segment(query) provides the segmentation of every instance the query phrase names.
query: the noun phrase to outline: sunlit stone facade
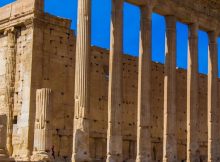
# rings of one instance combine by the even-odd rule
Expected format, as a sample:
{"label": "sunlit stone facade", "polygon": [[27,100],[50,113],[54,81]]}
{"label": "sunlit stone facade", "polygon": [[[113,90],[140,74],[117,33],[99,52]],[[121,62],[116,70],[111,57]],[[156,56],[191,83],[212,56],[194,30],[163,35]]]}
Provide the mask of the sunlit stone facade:
{"label": "sunlit stone facade", "polygon": [[[220,23],[220,1],[209,0],[111,0],[111,38],[109,51],[101,48],[91,46],[91,0],[78,0],[78,8],[77,31],[76,36],[70,28],[71,21],[44,13],[44,0],[18,0],[0,8],[0,148],[0,162],[11,161],[31,161],[80,162],[96,161],[121,162],[125,161],[130,162],[180,162],[184,161],[191,162],[215,162],[220,161],[220,125],[218,64],[218,50],[217,39],[219,35]],[[140,7],[141,11],[139,57],[123,55],[123,13],[124,1]],[[152,12],[164,15],[166,24],[165,51],[165,64],[152,63]],[[187,24],[189,29],[188,40],[188,66],[186,70],[176,68],[177,48],[176,37],[177,33],[176,26],[177,21]],[[198,74],[198,31],[201,29],[207,32],[209,41],[208,50],[208,75]]]}

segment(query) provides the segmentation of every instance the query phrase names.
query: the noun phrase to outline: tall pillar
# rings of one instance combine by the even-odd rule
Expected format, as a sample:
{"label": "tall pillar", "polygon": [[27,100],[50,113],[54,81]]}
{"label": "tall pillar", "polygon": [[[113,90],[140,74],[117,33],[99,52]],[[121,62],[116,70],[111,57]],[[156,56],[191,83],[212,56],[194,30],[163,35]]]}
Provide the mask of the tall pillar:
{"label": "tall pillar", "polygon": [[7,118],[7,140],[6,144],[8,153],[10,155],[12,155],[13,149],[12,142],[13,124],[13,119],[14,101],[14,96],[15,86],[14,88],[15,82],[16,64],[16,35],[14,27],[9,29],[4,32],[7,34],[7,39],[8,45],[6,58],[6,69],[5,80],[6,84],[5,101],[6,110],[8,111]]}
{"label": "tall pillar", "polygon": [[122,67],[123,39],[123,0],[112,0],[112,4],[111,33],[110,56],[109,69],[109,78],[108,101],[108,121],[107,144],[107,162],[121,162],[122,160],[122,135],[121,131],[122,117],[122,72],[121,65]]}
{"label": "tall pillar", "polygon": [[151,16],[152,12],[152,7],[148,5],[141,7],[141,19],[140,40],[139,62],[138,81],[138,113],[137,120],[138,118],[137,125],[137,155],[136,162],[149,162],[152,160],[151,155],[151,121],[150,116],[151,102],[150,104],[151,98],[151,93],[150,95],[151,89],[151,57],[152,59],[151,51],[152,47],[151,38],[152,32],[151,34],[152,22]]}
{"label": "tall pillar", "polygon": [[164,117],[163,148],[163,162],[173,162],[177,160],[177,150],[176,129],[176,20],[174,16],[166,16],[166,57],[164,70],[165,74],[164,83]]}
{"label": "tall pillar", "polygon": [[198,160],[197,153],[199,147],[198,144],[198,138],[197,133],[198,129],[198,116],[197,118],[198,110],[198,34],[197,32],[198,28],[197,24],[193,24],[189,25],[189,32],[188,53],[188,60],[187,81],[187,162],[195,162]]}
{"label": "tall pillar", "polygon": [[42,88],[44,89],[38,89],[36,92],[36,112],[35,121],[34,140],[34,150],[33,155],[31,159],[34,161],[42,161],[40,160],[50,161],[51,159],[51,157],[49,153],[51,151],[52,145],[52,127],[51,129],[52,121],[51,117],[52,113],[52,104],[51,100],[52,94],[52,90],[47,88]]}
{"label": "tall pillar", "polygon": [[209,43],[208,62],[208,162],[216,162],[219,153],[217,152],[218,148],[218,140],[217,142],[218,134],[218,123],[217,125],[218,116],[217,111],[218,113],[218,104],[217,106],[218,98],[218,59],[217,38],[217,34],[214,32],[210,32],[209,35]]}
{"label": "tall pillar", "polygon": [[78,0],[78,19],[77,28],[76,51],[75,74],[75,100],[74,123],[73,146],[72,162],[84,162],[90,160],[89,139],[89,76],[90,54],[90,41],[91,11],[91,0]]}

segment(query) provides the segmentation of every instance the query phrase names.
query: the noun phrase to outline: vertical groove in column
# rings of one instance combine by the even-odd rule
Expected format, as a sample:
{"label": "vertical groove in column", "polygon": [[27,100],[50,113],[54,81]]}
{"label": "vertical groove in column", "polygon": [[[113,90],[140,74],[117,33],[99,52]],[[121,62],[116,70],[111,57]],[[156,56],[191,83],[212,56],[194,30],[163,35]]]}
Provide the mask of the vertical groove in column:
{"label": "vertical groove in column", "polygon": [[210,32],[209,35],[209,43],[208,62],[208,162],[213,162],[217,161],[219,157],[219,153],[217,152],[218,148],[218,142],[220,141],[217,141],[218,137],[218,117],[218,113],[217,115],[218,109],[218,104],[217,106],[218,98],[218,59],[217,40],[217,34],[214,32]]}
{"label": "vertical groove in column", "polygon": [[197,156],[198,148],[199,150],[197,131],[198,133],[198,116],[197,118],[198,110],[198,35],[197,31],[198,29],[197,24],[191,24],[189,27],[189,31],[188,52],[188,59],[187,80],[187,162],[193,162],[199,160],[199,157]]}
{"label": "vertical groove in column", "polygon": [[50,155],[48,154],[50,149],[52,146],[52,137],[51,126],[52,118],[51,120],[52,110],[52,101],[51,103],[52,97],[52,90],[47,88],[42,88],[44,89],[38,89],[36,92],[36,112],[35,123],[34,142],[34,149],[33,156],[30,158],[35,161],[46,160],[51,160]]}
{"label": "vertical groove in column", "polygon": [[150,117],[151,105],[151,94],[150,96],[151,88],[151,56],[152,58],[151,51],[152,47],[151,38],[151,34],[152,22],[151,18],[152,10],[151,6],[147,5],[142,7],[141,8],[141,19],[140,40],[139,62],[138,81],[138,101],[137,132],[137,155],[136,162],[148,162],[152,161],[151,152],[151,121]]}
{"label": "vertical groove in column", "polygon": [[177,149],[176,130],[177,132],[176,125],[176,20],[174,16],[166,16],[166,58],[164,70],[165,74],[164,83],[164,118],[163,149],[163,162],[173,162],[177,160]]}
{"label": "vertical groove in column", "polygon": [[14,101],[14,92],[15,86],[14,88],[15,82],[16,64],[16,36],[15,29],[13,28],[11,28],[6,31],[7,35],[8,46],[6,58],[6,71],[5,78],[6,86],[5,101],[5,105],[8,112],[7,119],[7,150],[9,155],[12,155],[13,151],[12,141],[13,125],[13,119]]}
{"label": "vertical groove in column", "polygon": [[78,16],[77,29],[76,52],[75,75],[75,101],[74,122],[73,145],[73,149],[72,160],[73,162],[90,161],[89,138],[89,76],[90,54],[90,37],[91,5],[91,0],[78,0]]}
{"label": "vertical groove in column", "polygon": [[110,56],[109,69],[109,79],[108,102],[108,121],[107,144],[107,161],[110,162],[114,161],[115,162],[121,162],[122,160],[122,139],[121,128],[122,120],[121,122],[122,116],[122,70],[121,68],[122,64],[123,42],[123,0],[112,0],[112,4],[111,33]]}

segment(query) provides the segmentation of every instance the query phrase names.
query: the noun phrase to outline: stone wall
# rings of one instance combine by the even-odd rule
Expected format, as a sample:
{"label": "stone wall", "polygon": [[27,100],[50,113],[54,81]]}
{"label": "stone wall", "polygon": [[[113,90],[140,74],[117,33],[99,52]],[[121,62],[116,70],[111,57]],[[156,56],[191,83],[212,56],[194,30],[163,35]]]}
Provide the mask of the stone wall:
{"label": "stone wall", "polygon": [[57,159],[63,160],[71,158],[72,150],[73,119],[74,109],[74,71],[75,39],[74,34],[72,30],[70,30],[70,22],[66,20],[57,18],[46,14],[45,13],[44,17],[37,19],[34,23],[33,53],[32,68],[31,102],[31,117],[30,126],[31,136],[29,137],[31,142],[30,145],[32,151],[33,149],[34,133],[33,135],[34,127],[35,110],[36,106],[35,101],[36,95],[36,90],[42,88],[49,88],[53,91],[52,104],[52,108],[50,113],[52,114],[52,124],[51,128],[52,134],[52,146],[51,144],[52,155]]}
{"label": "stone wall", "polygon": [[[91,77],[91,143],[93,147],[91,149],[92,157],[98,159],[106,157],[106,143],[107,121],[107,114],[108,68],[108,51],[94,46],[92,49],[91,70],[92,68]],[[123,64],[123,137],[123,152],[124,160],[132,159],[134,160],[136,156],[136,137],[137,105],[137,78],[138,62],[136,57],[124,55]],[[151,103],[152,101],[152,143],[153,145],[152,156],[154,160],[162,160],[163,122],[163,87],[164,71],[163,66],[164,65],[152,62],[152,96]],[[186,159],[186,93],[186,70],[181,69],[177,69],[177,120],[178,152],[178,159],[182,160]],[[205,159],[207,155],[207,89],[207,76],[200,74],[199,81],[199,109],[198,113],[199,119],[199,141],[201,158]]]}

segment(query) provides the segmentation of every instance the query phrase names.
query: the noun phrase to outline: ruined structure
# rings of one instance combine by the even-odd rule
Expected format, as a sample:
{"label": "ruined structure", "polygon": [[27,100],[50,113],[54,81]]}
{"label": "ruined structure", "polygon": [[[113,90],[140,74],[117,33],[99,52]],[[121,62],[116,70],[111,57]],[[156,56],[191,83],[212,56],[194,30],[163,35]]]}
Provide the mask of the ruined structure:
{"label": "ruined structure", "polygon": [[[186,161],[191,162],[203,161],[214,162],[220,161],[220,118],[218,93],[219,87],[217,59],[217,39],[220,27],[220,1],[210,0],[127,0],[127,2],[140,6],[141,13],[140,46],[140,54],[138,58],[122,54],[123,12],[123,0],[112,0],[111,39],[110,51],[96,47],[90,47],[91,13],[91,0],[78,0],[78,28],[76,37],[70,27],[70,20],[60,18],[44,13],[44,0],[18,0],[13,3],[0,8],[0,141],[0,162],[11,161],[44,161],[67,162],[104,161],[113,162],[132,161],[143,162],[147,161],[166,162]],[[166,22],[166,61],[164,65],[151,62],[151,15],[153,11],[165,16]],[[188,70],[176,69],[176,21],[180,21],[189,25],[188,58]],[[209,76],[198,74],[198,29],[204,29],[209,34]]]}

